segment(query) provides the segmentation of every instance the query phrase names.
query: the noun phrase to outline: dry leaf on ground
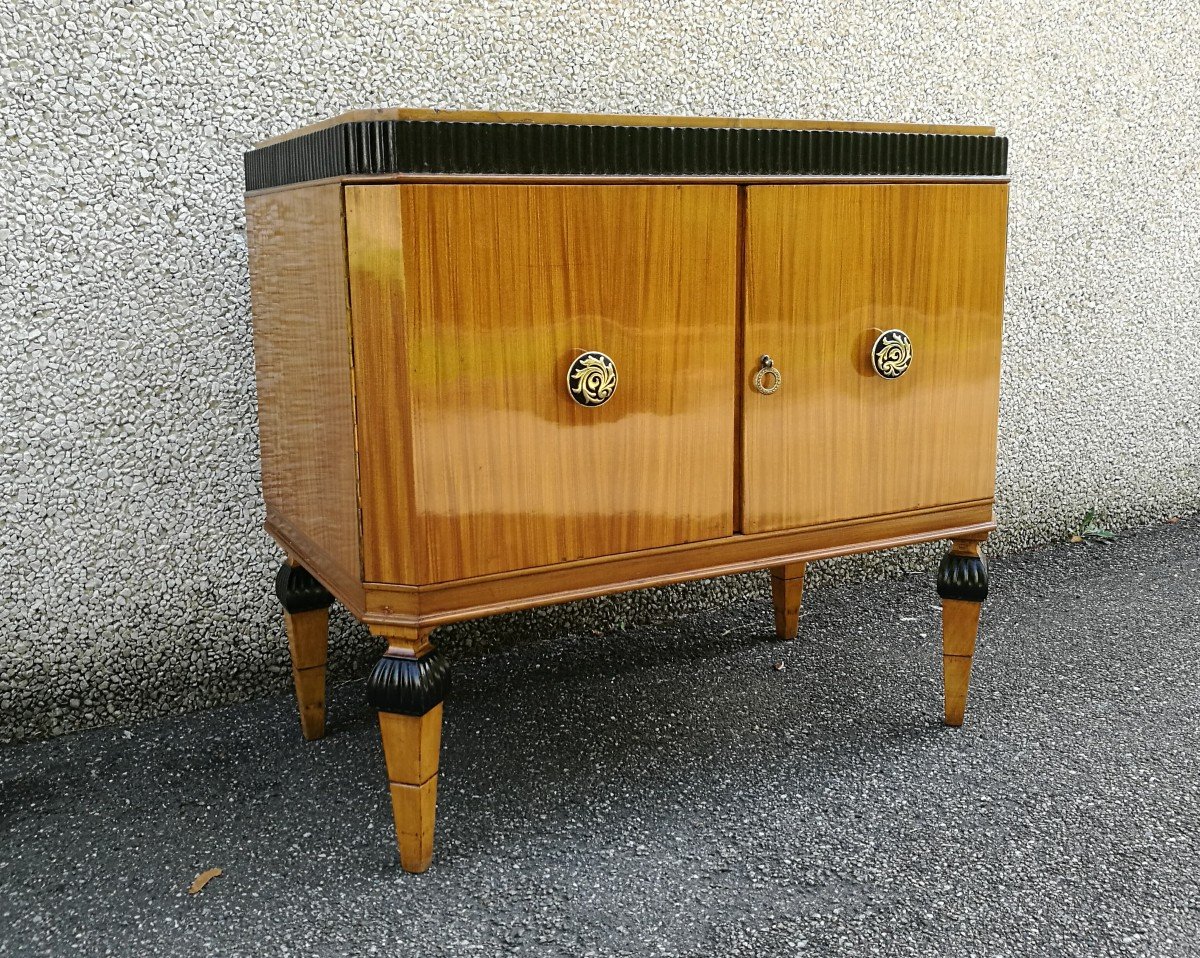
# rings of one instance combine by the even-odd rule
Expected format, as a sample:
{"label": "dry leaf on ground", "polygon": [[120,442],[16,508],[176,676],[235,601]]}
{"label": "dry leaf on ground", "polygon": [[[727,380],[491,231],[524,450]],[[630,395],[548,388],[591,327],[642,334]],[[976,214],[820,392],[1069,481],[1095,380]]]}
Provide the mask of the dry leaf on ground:
{"label": "dry leaf on ground", "polygon": [[198,894],[211,880],[223,874],[222,868],[211,868],[197,875],[191,884],[188,889],[188,893],[192,895]]}

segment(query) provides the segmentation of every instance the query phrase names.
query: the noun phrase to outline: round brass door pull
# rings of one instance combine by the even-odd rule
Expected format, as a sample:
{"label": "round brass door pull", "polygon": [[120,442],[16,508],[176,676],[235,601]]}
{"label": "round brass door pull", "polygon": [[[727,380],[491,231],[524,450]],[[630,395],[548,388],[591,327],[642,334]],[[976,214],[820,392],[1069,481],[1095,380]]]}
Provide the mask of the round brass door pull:
{"label": "round brass door pull", "polygon": [[604,404],[612,397],[617,386],[617,372],[613,360],[604,353],[597,351],[588,351],[583,353],[574,360],[569,368],[567,377],[568,393],[577,404],[587,407],[596,407]]}
{"label": "round brass door pull", "polygon": [[903,375],[909,368],[913,355],[912,343],[906,333],[899,329],[891,329],[882,332],[875,340],[871,352],[872,365],[876,374],[885,379],[893,380]]}
{"label": "round brass door pull", "polygon": [[[763,355],[760,360],[760,367],[755,374],[753,384],[756,391],[765,396],[774,394],[781,386],[781,374],[769,355]],[[772,376],[770,385],[765,384],[767,375]]]}

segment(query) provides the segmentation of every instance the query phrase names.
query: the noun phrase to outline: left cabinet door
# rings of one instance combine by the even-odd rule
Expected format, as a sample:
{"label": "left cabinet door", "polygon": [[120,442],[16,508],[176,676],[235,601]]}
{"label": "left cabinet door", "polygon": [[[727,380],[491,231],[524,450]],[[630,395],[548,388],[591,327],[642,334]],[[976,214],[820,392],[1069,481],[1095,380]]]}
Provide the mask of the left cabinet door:
{"label": "left cabinet door", "polygon": [[[734,492],[734,360],[738,239],[735,187],[718,186],[387,184],[345,188],[365,578],[371,582],[419,584],[454,580],[731,535]],[[587,352],[603,353],[612,363],[617,385],[603,405],[580,406],[568,391],[571,365]],[[602,397],[608,371],[598,369]]]}

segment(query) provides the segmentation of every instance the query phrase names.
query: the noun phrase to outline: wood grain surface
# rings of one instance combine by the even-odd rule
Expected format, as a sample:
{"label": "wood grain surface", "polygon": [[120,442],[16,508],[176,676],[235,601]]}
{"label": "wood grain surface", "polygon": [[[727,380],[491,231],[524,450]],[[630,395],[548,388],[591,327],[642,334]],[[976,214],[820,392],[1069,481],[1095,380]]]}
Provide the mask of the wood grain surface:
{"label": "wood grain surface", "polygon": [[[735,328],[736,189],[732,187],[558,187],[442,185],[346,187],[366,572],[368,581],[400,583],[438,582],[727,536],[732,530],[734,397],[729,387]],[[606,353],[617,365],[618,387],[606,405],[584,409],[568,396],[566,371],[577,355],[590,349]]]}
{"label": "wood grain surface", "polygon": [[[800,528],[819,523],[992,498],[994,489],[1007,200],[1006,185],[833,185],[747,187],[744,389],[742,522],[745,533]],[[913,342],[913,360],[907,373],[895,380],[880,379],[870,366],[871,345],[881,330],[902,328]],[[770,355],[783,378],[780,390],[767,397],[754,392],[750,384],[762,354]]]}
{"label": "wood grain surface", "polygon": [[355,432],[342,193],[341,186],[313,186],[291,191],[247,197],[246,206],[257,381],[262,480],[269,527],[284,527],[300,553],[314,557],[310,571],[329,587],[344,592],[362,583],[356,479]]}

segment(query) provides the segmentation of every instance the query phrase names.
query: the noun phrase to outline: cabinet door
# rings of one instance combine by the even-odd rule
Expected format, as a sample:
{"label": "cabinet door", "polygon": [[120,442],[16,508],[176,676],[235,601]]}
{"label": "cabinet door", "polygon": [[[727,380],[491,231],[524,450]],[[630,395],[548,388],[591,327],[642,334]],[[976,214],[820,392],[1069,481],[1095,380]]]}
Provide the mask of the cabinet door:
{"label": "cabinet door", "polygon": [[[1007,185],[821,185],[752,187],[747,190],[745,332],[743,382],[743,532],[762,532],[990,499],[994,489],[1007,198]],[[901,329],[911,341],[911,365],[898,379],[883,379],[872,367],[872,347],[882,331]],[[780,375],[778,391],[763,396],[752,385],[762,355],[769,355]]]}
{"label": "cabinet door", "polygon": [[[368,582],[438,582],[725,536],[732,532],[735,408],[731,361],[736,347],[737,207],[734,187],[495,185],[356,185],[346,189],[359,443],[364,570]],[[568,371],[577,358],[589,351],[604,353],[615,365],[616,389],[603,405],[579,406],[569,392]]]}

